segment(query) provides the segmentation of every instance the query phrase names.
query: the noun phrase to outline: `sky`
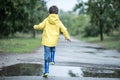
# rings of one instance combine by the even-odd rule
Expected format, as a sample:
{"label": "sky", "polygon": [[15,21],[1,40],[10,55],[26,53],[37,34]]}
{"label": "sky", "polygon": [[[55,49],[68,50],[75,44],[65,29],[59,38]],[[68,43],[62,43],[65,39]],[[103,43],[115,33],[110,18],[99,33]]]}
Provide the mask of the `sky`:
{"label": "sky", "polygon": [[72,11],[73,9],[73,8],[77,2],[77,0],[46,0],[47,2],[47,6],[48,8],[53,5],[55,5],[60,9],[64,10],[65,11]]}

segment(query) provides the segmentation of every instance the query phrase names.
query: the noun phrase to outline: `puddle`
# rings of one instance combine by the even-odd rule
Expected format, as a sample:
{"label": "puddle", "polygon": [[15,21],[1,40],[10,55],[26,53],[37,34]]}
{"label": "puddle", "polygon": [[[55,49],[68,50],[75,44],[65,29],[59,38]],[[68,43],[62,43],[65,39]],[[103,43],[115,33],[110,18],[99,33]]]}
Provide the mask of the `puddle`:
{"label": "puddle", "polygon": [[94,51],[86,51],[83,53],[86,53],[93,54],[93,55],[97,53]]}
{"label": "puddle", "polygon": [[22,63],[20,64],[12,65],[7,67],[1,68],[0,71],[0,76],[37,76],[42,75],[42,70],[43,68],[41,64],[32,64],[26,63],[28,64],[24,63]]}
{"label": "puddle", "polygon": [[83,73],[83,76],[86,77],[100,77],[113,78],[120,78],[120,70],[116,70],[110,69],[112,70],[108,69],[102,69],[98,68],[100,69],[96,68],[84,68],[82,69]]}
{"label": "puddle", "polygon": [[100,77],[111,78],[120,78],[120,70],[116,70],[104,69],[94,68],[90,68],[76,67],[62,66],[52,66],[51,69],[53,71],[49,71],[53,73],[50,73],[50,76],[54,76],[65,77],[97,77],[102,78]]}
{"label": "puddle", "polygon": [[85,48],[90,48],[100,50],[106,50],[106,48],[100,47],[95,47],[89,46],[85,46]]}
{"label": "puddle", "polygon": [[[98,77],[102,78],[100,77],[111,78],[120,78],[120,70],[109,69],[105,68],[107,69],[97,68],[91,67],[87,68],[85,67],[81,67],[65,66],[57,66],[53,65],[53,67],[51,64],[50,68],[50,72],[49,76],[53,76],[64,77]],[[24,63],[24,65],[22,62],[21,64],[11,65],[13,66],[4,67],[0,69],[0,76],[41,76],[43,71],[43,66],[40,64],[30,64],[26,63],[28,64]]]}

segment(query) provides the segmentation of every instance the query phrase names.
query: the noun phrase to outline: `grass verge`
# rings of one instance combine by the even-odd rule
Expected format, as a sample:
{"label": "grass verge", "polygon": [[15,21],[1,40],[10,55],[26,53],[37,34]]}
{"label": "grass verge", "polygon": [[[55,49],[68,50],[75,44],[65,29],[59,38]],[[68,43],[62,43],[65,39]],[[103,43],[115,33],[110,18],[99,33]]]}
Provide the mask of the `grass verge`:
{"label": "grass verge", "polygon": [[0,52],[3,53],[28,53],[32,52],[41,45],[41,37],[37,37],[36,39],[32,38],[28,37],[30,38],[26,38],[25,37],[21,38],[12,38],[4,39],[0,39]]}
{"label": "grass verge", "polygon": [[120,36],[118,35],[113,35],[111,36],[107,37],[109,36],[104,36],[104,41],[100,41],[100,38],[98,37],[88,37],[84,38],[82,37],[78,37],[80,40],[93,43],[96,43],[108,49],[114,49],[120,51]]}

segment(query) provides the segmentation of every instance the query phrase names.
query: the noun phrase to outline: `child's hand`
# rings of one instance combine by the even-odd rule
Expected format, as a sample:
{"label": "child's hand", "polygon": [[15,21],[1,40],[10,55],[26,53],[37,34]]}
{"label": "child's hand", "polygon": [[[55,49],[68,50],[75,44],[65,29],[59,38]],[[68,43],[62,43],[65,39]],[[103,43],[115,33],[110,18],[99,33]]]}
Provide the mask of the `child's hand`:
{"label": "child's hand", "polygon": [[36,29],[36,25],[34,25],[33,28]]}
{"label": "child's hand", "polygon": [[71,42],[71,40],[69,39],[66,40],[69,42]]}

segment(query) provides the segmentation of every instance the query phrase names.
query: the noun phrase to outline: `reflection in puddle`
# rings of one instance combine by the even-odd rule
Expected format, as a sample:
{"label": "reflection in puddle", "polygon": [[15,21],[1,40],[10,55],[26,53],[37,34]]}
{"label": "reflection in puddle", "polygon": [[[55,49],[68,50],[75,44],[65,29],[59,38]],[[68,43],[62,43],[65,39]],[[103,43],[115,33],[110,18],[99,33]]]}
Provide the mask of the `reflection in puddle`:
{"label": "reflection in puddle", "polygon": [[83,73],[83,76],[86,77],[102,77],[115,78],[120,78],[120,70],[115,70],[111,69],[113,70],[108,69],[104,69],[92,68],[84,68],[82,69]]}
{"label": "reflection in puddle", "polygon": [[[48,75],[52,76],[65,77],[100,77],[115,78],[120,78],[120,70],[109,69],[95,68],[91,67],[93,68],[88,67],[90,68],[84,67],[80,67],[64,66],[57,66],[53,65],[53,67],[51,64],[50,69],[50,74]],[[22,62],[21,64],[11,65],[13,66],[4,67],[0,69],[0,76],[41,76],[43,71],[43,66],[40,64],[33,64],[27,63],[29,64],[24,63],[24,65]]]}
{"label": "reflection in puddle", "polygon": [[36,76],[35,75],[37,76],[42,75],[42,65],[38,64],[28,64],[23,63],[14,65],[6,67],[5,67],[1,69],[0,70],[0,76],[34,76],[32,75]]}
{"label": "reflection in puddle", "polygon": [[53,71],[49,71],[52,73],[50,73],[52,77],[53,76],[68,77],[100,77],[115,78],[120,78],[120,70],[115,70],[105,69],[91,68],[76,67],[62,66],[52,66],[51,69]]}

